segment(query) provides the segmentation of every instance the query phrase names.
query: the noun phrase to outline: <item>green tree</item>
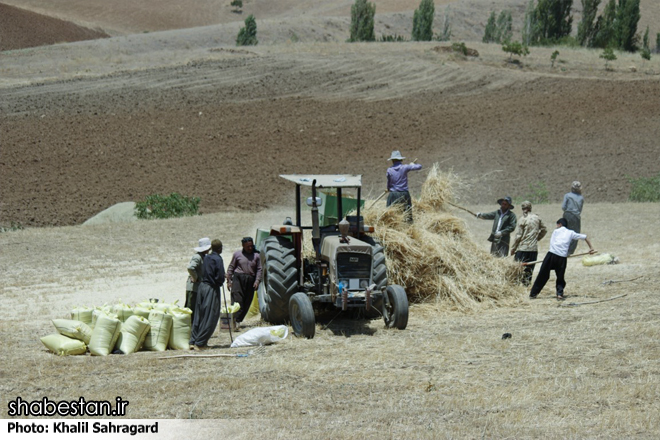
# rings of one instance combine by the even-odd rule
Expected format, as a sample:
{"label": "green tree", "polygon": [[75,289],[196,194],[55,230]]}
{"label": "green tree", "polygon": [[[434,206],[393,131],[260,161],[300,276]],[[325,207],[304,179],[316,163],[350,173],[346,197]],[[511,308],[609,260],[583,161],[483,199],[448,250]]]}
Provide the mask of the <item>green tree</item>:
{"label": "green tree", "polygon": [[640,17],[640,0],[619,0],[616,16],[615,25],[615,32],[616,44],[619,49],[631,52],[636,51],[639,38],[637,35],[637,28]]}
{"label": "green tree", "polygon": [[656,53],[660,53],[660,32],[656,34]]}
{"label": "green tree", "polygon": [[451,29],[451,23],[450,8],[448,5],[445,10],[443,22],[442,32],[436,35],[434,39],[441,41],[450,41],[452,32]]}
{"label": "green tree", "polygon": [[617,15],[615,0],[609,0],[606,4],[602,14],[598,18],[594,27],[592,37],[588,45],[590,47],[601,48],[605,48],[614,44],[616,13]]}
{"label": "green tree", "polygon": [[513,33],[512,30],[512,17],[511,12],[507,10],[503,10],[499,15],[497,21],[497,28],[496,43],[502,43],[511,39]]}
{"label": "green tree", "polygon": [[580,45],[585,46],[589,43],[593,35],[595,27],[595,22],[598,10],[601,0],[581,0],[583,13],[582,14],[582,19],[578,26],[577,40]]}
{"label": "green tree", "polygon": [[512,41],[507,41],[502,45],[502,50],[510,54],[509,60],[511,63],[513,55],[521,56],[525,56],[530,53],[528,47],[519,42],[515,41],[511,42]]}
{"label": "green tree", "polygon": [[374,3],[370,3],[366,0],[356,0],[351,9],[350,42],[367,41],[375,41],[374,24],[374,19],[376,7]]}
{"label": "green tree", "polygon": [[605,69],[607,70],[611,69],[609,67],[609,62],[616,60],[617,58],[612,48],[611,47],[607,47],[599,57],[603,59],[605,59]]}
{"label": "green tree", "polygon": [[236,42],[238,46],[254,45],[258,45],[257,34],[257,26],[256,21],[253,15],[251,14],[244,20],[245,27],[240,28],[237,38]]}
{"label": "green tree", "polygon": [[571,14],[572,0],[539,0],[534,12],[535,25],[532,31],[531,40],[531,44],[545,44],[559,41],[563,37],[570,35],[572,27],[573,18]]}
{"label": "green tree", "polygon": [[413,41],[431,41],[433,37],[433,23],[435,11],[433,0],[420,0],[419,8],[414,11],[413,21],[412,38]]}
{"label": "green tree", "polygon": [[649,47],[650,42],[649,37],[649,28],[648,25],[643,36],[642,43],[642,47],[650,50],[650,45]]}
{"label": "green tree", "polygon": [[484,35],[481,42],[487,43],[496,42],[497,32],[496,14],[493,10],[490,15],[484,31]]}
{"label": "green tree", "polygon": [[527,46],[531,45],[532,39],[535,33],[536,26],[535,11],[534,0],[529,0],[526,8],[524,22],[522,32],[522,38],[523,44]]}

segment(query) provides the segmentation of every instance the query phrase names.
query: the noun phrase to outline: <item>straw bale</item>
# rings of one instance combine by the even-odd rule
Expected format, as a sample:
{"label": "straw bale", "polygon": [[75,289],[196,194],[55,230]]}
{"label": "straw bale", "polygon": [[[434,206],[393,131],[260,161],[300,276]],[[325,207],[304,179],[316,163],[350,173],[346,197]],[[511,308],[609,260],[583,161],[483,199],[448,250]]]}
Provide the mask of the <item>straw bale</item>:
{"label": "straw bale", "polygon": [[448,211],[446,202],[454,200],[453,188],[460,183],[453,174],[441,172],[437,164],[431,168],[422,189],[419,199],[413,199],[414,224],[406,223],[403,212],[398,207],[370,206],[363,211],[365,223],[375,227],[375,236],[383,245],[386,253],[389,282],[402,285],[412,302],[431,302],[460,310],[469,310],[481,305],[509,305],[517,302],[524,296],[524,290],[518,283],[521,267],[509,259],[495,258],[475,243],[468,234],[465,222]]}

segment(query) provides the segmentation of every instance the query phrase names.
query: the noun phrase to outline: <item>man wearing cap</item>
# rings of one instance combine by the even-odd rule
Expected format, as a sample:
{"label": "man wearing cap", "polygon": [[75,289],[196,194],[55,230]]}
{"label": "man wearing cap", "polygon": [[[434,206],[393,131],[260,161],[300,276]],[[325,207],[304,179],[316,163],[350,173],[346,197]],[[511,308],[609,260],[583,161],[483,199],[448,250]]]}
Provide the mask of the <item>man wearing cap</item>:
{"label": "man wearing cap", "polygon": [[232,303],[240,303],[240,309],[236,318],[236,324],[241,323],[247,314],[252,302],[255,290],[257,290],[262,274],[262,268],[259,254],[255,250],[252,237],[244,237],[241,241],[242,245],[242,249],[235,252],[233,255],[227,271],[227,284],[231,291]]}
{"label": "man wearing cap", "polygon": [[211,248],[211,242],[210,238],[207,237],[199,239],[198,246],[194,248],[195,253],[191,259],[187,269],[189,275],[186,286],[186,294],[185,307],[191,309],[193,313],[190,318],[194,317],[195,306],[198,287],[202,280],[203,276],[203,263],[204,257]]}
{"label": "man wearing cap", "polygon": [[[562,209],[564,212],[563,216],[568,222],[567,228],[580,234],[581,228],[581,212],[583,207],[584,201],[582,194],[582,184],[578,181],[573,181],[571,187],[571,192],[565,194],[562,205]],[[572,255],[576,250],[578,242],[577,240],[573,240],[569,246],[568,255]]]}
{"label": "man wearing cap", "polygon": [[567,228],[567,223],[566,219],[562,218],[557,221],[556,227],[551,236],[549,250],[543,261],[539,272],[530,292],[530,299],[535,299],[542,290],[547,282],[551,271],[555,271],[556,277],[556,292],[557,300],[564,300],[564,291],[566,284],[564,277],[567,264],[567,260],[569,247],[572,240],[582,239],[585,240],[590,249],[590,254],[596,253],[590,241],[585,234],[579,234]]}
{"label": "man wearing cap", "polygon": [[405,165],[401,162],[405,159],[398,150],[392,152],[391,156],[388,160],[392,160],[392,164],[387,171],[387,189],[388,193],[387,204],[388,207],[394,204],[400,204],[406,213],[406,221],[412,222],[412,203],[408,185],[408,173],[411,171],[417,171],[422,169],[422,165],[413,163]]}
{"label": "man wearing cap", "polygon": [[[547,229],[540,217],[532,212],[532,204],[528,201],[524,201],[521,205],[523,215],[517,225],[517,233],[511,248],[511,255],[514,255],[514,260],[523,263],[536,261],[538,257],[538,241],[542,239],[547,233]],[[530,286],[535,264],[525,265],[522,280],[523,285]]]}
{"label": "man wearing cap", "polygon": [[509,252],[510,234],[515,230],[517,223],[516,215],[512,211],[514,208],[511,197],[507,196],[497,201],[500,206],[499,210],[488,213],[477,213],[475,217],[487,220],[493,220],[492,232],[488,239],[492,243],[490,251],[492,255],[500,257],[507,257]]}

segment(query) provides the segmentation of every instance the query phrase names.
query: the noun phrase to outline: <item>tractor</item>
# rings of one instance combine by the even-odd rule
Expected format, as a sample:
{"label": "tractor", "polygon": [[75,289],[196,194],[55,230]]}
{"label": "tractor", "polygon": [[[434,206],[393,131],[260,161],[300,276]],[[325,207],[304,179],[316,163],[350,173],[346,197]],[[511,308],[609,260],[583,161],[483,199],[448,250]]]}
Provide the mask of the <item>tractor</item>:
{"label": "tractor", "polygon": [[[295,334],[310,339],[315,336],[316,313],[333,309],[362,311],[363,316],[377,316],[381,313],[387,328],[405,329],[408,321],[409,305],[404,287],[397,285],[388,285],[385,255],[382,246],[369,235],[375,229],[364,224],[360,211],[363,206],[361,198],[361,175],[303,175],[294,174],[279,176],[294,183],[296,205],[295,222],[288,216],[283,225],[274,225],[267,229],[257,229],[255,246],[259,249],[263,272],[263,279],[258,288],[258,300],[261,316],[264,321],[275,324],[290,322]],[[311,224],[303,226],[301,192],[302,188],[312,195],[306,198],[306,204],[311,210]],[[303,252],[303,233],[310,230],[313,252]]]}

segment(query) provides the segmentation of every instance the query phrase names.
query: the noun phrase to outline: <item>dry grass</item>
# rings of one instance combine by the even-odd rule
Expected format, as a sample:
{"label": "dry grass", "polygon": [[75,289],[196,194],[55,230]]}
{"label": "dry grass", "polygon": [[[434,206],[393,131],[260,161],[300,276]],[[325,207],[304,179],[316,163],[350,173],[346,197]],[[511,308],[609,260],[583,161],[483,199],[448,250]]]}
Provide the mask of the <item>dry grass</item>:
{"label": "dry grass", "polygon": [[[558,307],[552,295],[552,280],[536,302],[523,301],[514,306],[481,308],[465,313],[431,303],[413,306],[406,331],[385,330],[381,321],[358,321],[340,318],[317,325],[317,336],[312,341],[293,339],[270,347],[261,357],[159,360],[160,353],[141,352],[127,356],[59,358],[47,352],[37,338],[54,331],[50,319],[66,316],[72,306],[122,299],[128,303],[155,296],[170,302],[184,297],[185,267],[198,237],[217,236],[229,244],[252,232],[252,225],[280,221],[288,211],[215,214],[192,218],[135,223],[119,227],[101,226],[30,229],[0,235],[0,257],[2,296],[0,329],[1,415],[6,418],[7,400],[65,399],[112,400],[117,396],[129,401],[128,418],[223,419],[220,423],[195,422],[193,430],[213,436],[227,434],[239,438],[505,438],[656,438],[660,430],[660,361],[657,293],[660,283],[657,204],[590,204],[584,208],[584,227],[597,249],[620,256],[621,265],[585,267],[578,261],[569,259],[567,302],[605,299],[628,292],[624,299],[577,307]],[[479,221],[456,209],[477,250],[487,252],[490,221]],[[211,338],[212,353],[231,352],[227,333]],[[561,211],[557,205],[540,205],[533,208],[549,224]],[[640,275],[645,277],[634,282],[603,285],[602,281],[630,279]],[[474,211],[485,211],[493,206],[467,206]],[[139,267],[140,275],[129,274],[132,263]],[[87,266],[91,259],[100,262],[93,270]],[[504,332],[512,333],[512,339],[501,340]],[[540,252],[547,250],[547,240],[542,240]],[[613,232],[611,218],[619,219]]]}
{"label": "dry grass", "polygon": [[468,233],[465,222],[447,211],[447,202],[454,201],[454,188],[460,181],[450,173],[441,171],[436,163],[430,170],[422,188],[420,198],[413,201],[414,224],[407,223],[401,210],[396,207],[387,208],[381,203],[364,210],[365,223],[375,226],[375,235],[384,246],[388,262],[388,274],[390,283],[403,285],[412,301],[437,303],[441,308],[449,305],[453,308],[464,311],[483,305],[516,305],[525,294],[518,283],[520,267],[509,259],[495,258],[476,244]]}

